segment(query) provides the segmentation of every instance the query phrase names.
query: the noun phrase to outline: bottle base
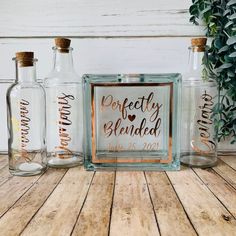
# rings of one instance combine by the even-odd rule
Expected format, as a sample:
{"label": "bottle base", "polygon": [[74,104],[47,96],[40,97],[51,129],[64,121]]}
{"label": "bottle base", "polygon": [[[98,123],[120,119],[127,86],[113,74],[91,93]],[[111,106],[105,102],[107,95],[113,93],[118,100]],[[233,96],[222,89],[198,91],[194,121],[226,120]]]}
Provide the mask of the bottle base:
{"label": "bottle base", "polygon": [[213,160],[211,157],[207,157],[199,155],[181,155],[180,160],[181,164],[185,165],[186,166],[200,168],[205,168],[212,167],[217,165],[217,160]]}
{"label": "bottle base", "polygon": [[12,175],[17,176],[30,176],[39,175],[45,172],[46,170],[46,166],[43,166],[38,163],[23,163],[19,165],[17,169],[13,169],[9,168],[9,171]]}
{"label": "bottle base", "polygon": [[74,156],[70,158],[66,159],[62,159],[54,156],[55,157],[50,157],[49,156],[47,165],[50,167],[55,168],[68,168],[77,166],[82,165],[83,165],[83,158],[80,156]]}

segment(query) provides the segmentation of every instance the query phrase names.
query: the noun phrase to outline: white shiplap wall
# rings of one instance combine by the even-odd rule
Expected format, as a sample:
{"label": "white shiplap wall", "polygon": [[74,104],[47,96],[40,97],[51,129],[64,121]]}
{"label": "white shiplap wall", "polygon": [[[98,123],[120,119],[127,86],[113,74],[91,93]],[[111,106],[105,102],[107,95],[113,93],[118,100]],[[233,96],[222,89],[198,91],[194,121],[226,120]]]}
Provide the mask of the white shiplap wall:
{"label": "white shiplap wall", "polygon": [[[72,46],[74,50],[74,63],[78,74],[89,73],[136,73],[185,72],[188,54],[187,49],[191,37],[203,35],[203,27],[196,27],[189,23],[189,16],[188,9],[192,0],[98,0],[69,0],[65,1],[59,0],[42,0],[38,1],[26,0],[0,0],[0,80],[15,78],[14,64],[10,61],[16,51],[27,50],[35,51],[35,55],[39,60],[37,70],[39,79],[43,79],[50,69],[52,62],[52,56],[53,36],[66,36],[72,38]],[[5,91],[0,83],[0,150],[6,150],[7,146],[5,103]]]}

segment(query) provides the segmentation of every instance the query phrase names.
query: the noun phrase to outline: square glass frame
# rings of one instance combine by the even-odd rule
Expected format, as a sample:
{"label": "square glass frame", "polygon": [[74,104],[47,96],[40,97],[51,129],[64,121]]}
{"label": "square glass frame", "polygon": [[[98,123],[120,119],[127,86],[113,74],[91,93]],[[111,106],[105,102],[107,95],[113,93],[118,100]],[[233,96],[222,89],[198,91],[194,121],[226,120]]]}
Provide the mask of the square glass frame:
{"label": "square glass frame", "polygon": [[179,129],[180,123],[181,75],[177,73],[175,74],[129,74],[121,75],[117,74],[109,75],[90,75],[88,74],[83,76],[84,97],[84,126],[85,130],[84,151],[84,166],[88,170],[180,170],[180,164],[179,158],[180,152],[180,144]]}

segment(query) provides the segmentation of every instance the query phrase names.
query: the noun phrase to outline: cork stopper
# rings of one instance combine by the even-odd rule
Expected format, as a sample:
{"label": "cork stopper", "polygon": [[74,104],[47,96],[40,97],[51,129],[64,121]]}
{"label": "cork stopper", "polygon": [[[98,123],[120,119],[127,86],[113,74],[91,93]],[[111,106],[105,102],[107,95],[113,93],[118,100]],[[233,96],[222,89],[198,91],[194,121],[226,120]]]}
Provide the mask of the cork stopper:
{"label": "cork stopper", "polygon": [[191,46],[193,47],[193,51],[201,52],[205,51],[206,41],[207,43],[207,38],[203,37],[201,38],[192,38],[191,41]]}
{"label": "cork stopper", "polygon": [[16,52],[16,59],[18,62],[20,67],[24,67],[33,66],[34,60],[34,52]]}
{"label": "cork stopper", "polygon": [[71,41],[70,39],[58,37],[59,38],[55,38],[55,44],[57,48],[58,48],[60,52],[64,53],[68,53],[69,51]]}

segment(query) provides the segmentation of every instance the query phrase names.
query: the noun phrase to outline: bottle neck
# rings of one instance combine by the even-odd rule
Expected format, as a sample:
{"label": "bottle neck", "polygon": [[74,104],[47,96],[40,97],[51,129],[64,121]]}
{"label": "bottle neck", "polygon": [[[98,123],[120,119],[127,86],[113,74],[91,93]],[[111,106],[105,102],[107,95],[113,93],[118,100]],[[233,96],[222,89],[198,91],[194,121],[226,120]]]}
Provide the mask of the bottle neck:
{"label": "bottle neck", "polygon": [[198,50],[198,48],[196,47],[190,47],[189,50],[189,59],[188,70],[189,74],[196,75],[201,75],[204,67],[203,62],[203,58],[205,54],[205,50]]}
{"label": "bottle neck", "polygon": [[68,51],[65,52],[61,51],[61,49],[55,47],[53,48],[54,52],[54,60],[53,69],[54,71],[63,72],[67,72],[72,71],[74,70],[73,66],[72,49],[73,48],[69,48]]}
{"label": "bottle neck", "polygon": [[36,82],[36,68],[35,63],[31,66],[25,66],[27,67],[20,66],[18,62],[16,60],[16,82],[20,82],[31,83]]}

